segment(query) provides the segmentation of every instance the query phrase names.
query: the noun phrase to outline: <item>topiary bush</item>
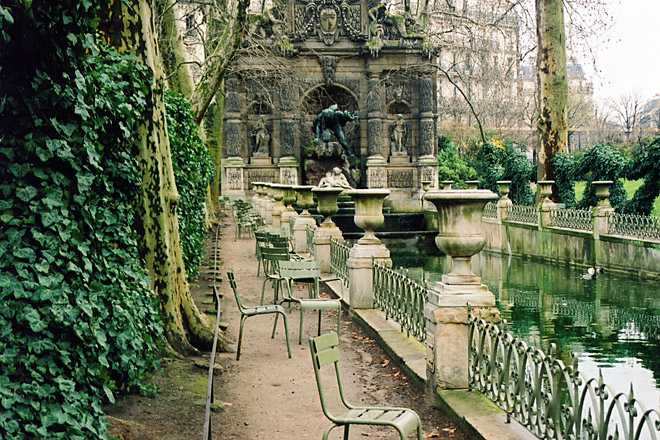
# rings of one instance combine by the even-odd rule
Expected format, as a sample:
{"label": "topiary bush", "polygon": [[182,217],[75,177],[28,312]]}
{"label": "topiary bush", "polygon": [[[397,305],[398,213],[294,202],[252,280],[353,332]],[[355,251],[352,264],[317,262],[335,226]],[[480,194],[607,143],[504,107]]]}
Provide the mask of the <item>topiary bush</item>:
{"label": "topiary bush", "polygon": [[621,209],[623,213],[642,215],[650,215],[653,209],[654,202],[660,193],[660,137],[657,137],[632,160],[626,165],[623,174],[628,180],[644,179],[642,186],[636,191],[631,200],[628,200]]}
{"label": "topiary bush", "polygon": [[173,166],[176,185],[180,197],[177,206],[183,258],[187,276],[195,280],[199,275],[199,268],[202,263],[204,236],[206,229],[206,213],[205,200],[207,189],[214,176],[214,167],[212,158],[199,133],[198,127],[193,120],[189,103],[182,97],[172,92],[167,92],[165,96],[166,114]]}
{"label": "topiary bush", "polygon": [[595,195],[595,190],[591,181],[611,180],[613,183],[610,189],[610,195],[609,200],[611,205],[618,211],[624,206],[627,198],[627,194],[620,179],[623,177],[623,169],[627,162],[624,156],[617,150],[607,145],[602,144],[598,144],[588,150],[581,156],[576,165],[575,170],[575,175],[584,178],[587,182],[582,199],[577,205],[577,209],[585,209],[596,205],[598,201]]}
{"label": "topiary bush", "polygon": [[576,170],[577,164],[575,155],[568,153],[559,153],[554,156],[552,160],[552,165],[555,177],[555,182],[558,192],[559,202],[564,204],[566,208],[573,208],[577,205],[575,191]]}
{"label": "topiary bush", "polygon": [[3,66],[1,78],[0,142],[0,438],[95,439],[107,437],[107,427],[101,403],[114,400],[115,391],[133,390],[149,392],[144,380],[159,361],[158,352],[162,329],[158,308],[139,254],[135,231],[136,205],[142,187],[131,136],[137,130],[147,102],[147,90],[142,84],[151,82],[151,74],[143,64],[96,43],[94,27],[98,23],[92,1],[31,2],[7,1],[0,8],[3,44],[0,49]]}
{"label": "topiary bush", "polygon": [[503,173],[502,180],[510,180],[511,184],[509,196],[513,203],[520,205],[531,206],[534,202],[534,197],[530,185],[530,179],[535,170],[525,154],[526,148],[524,144],[518,145],[508,140],[505,144],[505,155],[503,159]]}

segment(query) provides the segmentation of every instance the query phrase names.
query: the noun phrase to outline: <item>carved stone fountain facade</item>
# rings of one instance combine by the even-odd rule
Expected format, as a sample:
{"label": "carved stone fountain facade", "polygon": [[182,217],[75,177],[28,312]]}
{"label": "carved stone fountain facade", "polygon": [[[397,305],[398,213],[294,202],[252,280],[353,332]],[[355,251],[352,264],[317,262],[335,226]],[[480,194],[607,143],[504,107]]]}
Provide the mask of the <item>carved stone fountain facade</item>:
{"label": "carved stone fountain facade", "polygon": [[312,120],[322,110],[334,104],[358,117],[344,126],[344,135],[358,159],[353,176],[348,176],[353,186],[361,188],[389,188],[391,192],[389,199],[395,209],[407,210],[420,204],[421,181],[432,181],[431,188],[437,188],[436,120],[437,116],[437,78],[432,66],[436,59],[425,56],[422,38],[414,35],[414,23],[402,16],[391,16],[373,0],[287,0],[263,16],[251,30],[252,45],[265,44],[279,49],[280,56],[269,57],[244,57],[238,60],[238,73],[229,77],[225,84],[225,107],[222,194],[232,196],[245,196],[252,191],[252,182],[268,182],[299,185],[316,185],[327,171],[340,164],[332,152],[313,144]]}

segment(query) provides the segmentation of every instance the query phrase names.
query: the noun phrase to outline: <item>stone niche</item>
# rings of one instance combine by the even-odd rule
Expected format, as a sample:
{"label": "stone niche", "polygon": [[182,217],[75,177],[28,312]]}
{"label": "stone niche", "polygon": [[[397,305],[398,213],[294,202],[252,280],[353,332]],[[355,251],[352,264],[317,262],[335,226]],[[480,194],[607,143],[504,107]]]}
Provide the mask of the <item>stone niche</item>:
{"label": "stone niche", "polygon": [[[323,149],[313,142],[312,122],[318,113],[333,104],[359,117],[344,126],[344,135],[358,160],[350,167],[354,174],[347,176],[354,186],[360,188],[390,188],[392,204],[419,199],[421,181],[430,177],[437,188],[436,124],[437,112],[435,58],[425,54],[413,21],[389,15],[380,3],[369,1],[316,0],[310,1],[286,0],[255,21],[250,31],[255,46],[266,45],[275,49],[278,56],[247,56],[237,59],[237,73],[227,78],[225,85],[225,126],[223,144],[223,164],[232,166],[231,192],[235,194],[241,181],[246,195],[255,179],[278,182],[282,178],[302,184],[316,185],[326,172],[336,166],[346,167],[329,143]],[[237,179],[238,169],[243,169],[243,179]]]}

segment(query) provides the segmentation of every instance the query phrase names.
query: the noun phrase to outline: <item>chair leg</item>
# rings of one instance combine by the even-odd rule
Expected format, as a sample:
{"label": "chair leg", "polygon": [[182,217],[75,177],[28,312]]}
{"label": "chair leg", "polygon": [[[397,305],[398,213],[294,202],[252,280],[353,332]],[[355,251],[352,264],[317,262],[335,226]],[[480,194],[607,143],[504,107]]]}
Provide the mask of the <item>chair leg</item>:
{"label": "chair leg", "polygon": [[349,432],[350,424],[346,424],[344,427],[344,440],[348,440],[349,436]]}
{"label": "chair leg", "polygon": [[[265,286],[268,280],[268,278],[267,276],[262,285],[262,290],[261,294],[260,305],[263,305],[263,302],[265,290]],[[265,271],[265,268],[264,269]]]}
{"label": "chair leg", "polygon": [[332,423],[332,424],[328,426],[324,432],[322,439],[325,440],[329,439],[328,438],[328,436],[331,430],[338,426],[334,423]]}
{"label": "chair leg", "polygon": [[341,312],[342,314],[341,304],[338,310],[337,327],[337,334],[339,337],[341,326]]}
{"label": "chair leg", "polygon": [[282,312],[278,312],[277,314],[281,313],[283,317],[285,332],[286,341],[288,354],[288,357],[291,358],[291,352],[289,339],[288,332],[287,318],[285,314]]}
{"label": "chair leg", "polygon": [[242,339],[244,324],[247,317],[246,315],[242,315],[241,318],[240,323],[239,334],[237,350],[237,354],[236,358],[237,362],[240,358],[240,355]]}
{"label": "chair leg", "polygon": [[303,344],[302,343],[303,322],[304,311],[301,304],[300,311],[300,320],[299,339],[299,345]]}
{"label": "chair leg", "polygon": [[277,321],[278,323],[279,312],[277,312],[276,314],[275,312],[275,317],[274,321],[273,328],[271,336],[271,339],[275,339],[274,338],[276,331]]}
{"label": "chair leg", "polygon": [[318,332],[317,336],[320,336],[321,334],[321,310],[319,310],[318,313]]}

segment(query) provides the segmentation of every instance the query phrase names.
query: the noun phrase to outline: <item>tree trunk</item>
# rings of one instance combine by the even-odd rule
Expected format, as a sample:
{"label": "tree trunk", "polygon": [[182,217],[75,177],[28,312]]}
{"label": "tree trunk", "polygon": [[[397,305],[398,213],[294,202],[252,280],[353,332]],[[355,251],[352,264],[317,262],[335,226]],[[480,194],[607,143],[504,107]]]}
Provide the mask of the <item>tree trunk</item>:
{"label": "tree trunk", "polygon": [[192,77],[182,39],[182,35],[177,25],[176,18],[174,12],[174,0],[156,0],[157,16],[159,17],[158,26],[158,45],[163,63],[163,67],[167,77],[167,81],[169,89],[183,96],[187,99],[191,98],[194,88]]}
{"label": "tree trunk", "polygon": [[216,95],[214,103],[210,106],[204,120],[204,131],[205,141],[211,152],[215,168],[215,174],[210,186],[210,195],[216,210],[219,208],[218,203],[220,195],[221,175],[222,146],[223,130],[224,100],[223,92]]}
{"label": "tree trunk", "polygon": [[555,154],[568,151],[568,140],[567,105],[568,87],[566,66],[565,30],[564,21],[563,0],[536,0],[538,53],[537,58],[539,105],[539,113],[538,126],[540,137],[537,176],[538,180],[554,180],[554,173],[552,169],[551,161]]}
{"label": "tree trunk", "polygon": [[166,337],[173,349],[182,354],[191,354],[197,352],[196,348],[209,349],[213,339],[212,326],[203,314],[199,312],[192,299],[187,281],[180,243],[178,220],[176,209],[179,196],[175,185],[165,118],[164,95],[165,81],[156,42],[152,12],[153,4],[148,0],[116,0],[108,3],[108,22],[102,26],[109,41],[122,50],[126,50],[152,69],[154,78],[150,85],[149,104],[150,113],[144,115],[144,124],[136,135],[140,153],[139,164],[142,174],[142,200],[139,206],[141,247],[152,282],[152,287],[160,303],[161,312],[164,320]]}
{"label": "tree trunk", "polygon": [[210,55],[206,58],[200,80],[195,89],[191,98],[191,105],[194,119],[199,125],[204,117],[217,91],[222,85],[227,69],[234,59],[245,34],[247,25],[247,9],[249,5],[249,0],[238,0],[236,11],[226,11],[228,16],[236,17],[221,29],[214,30],[213,17],[209,20],[207,34],[213,38],[213,46],[207,44],[207,49]]}

